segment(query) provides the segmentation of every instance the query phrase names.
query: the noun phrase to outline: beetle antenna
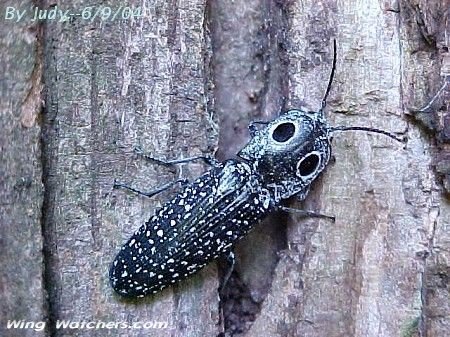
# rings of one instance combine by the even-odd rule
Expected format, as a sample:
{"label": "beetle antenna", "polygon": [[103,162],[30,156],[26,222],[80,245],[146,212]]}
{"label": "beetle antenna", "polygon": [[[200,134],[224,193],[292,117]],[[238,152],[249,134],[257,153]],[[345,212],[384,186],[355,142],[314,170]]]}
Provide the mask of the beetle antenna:
{"label": "beetle antenna", "polygon": [[337,59],[337,54],[336,39],[333,39],[333,60],[331,73],[329,79],[328,85],[324,96],[321,102],[321,107],[318,113],[322,113],[326,106],[326,101],[330,91],[331,91],[331,88],[334,77]]}
{"label": "beetle antenna", "polygon": [[368,127],[354,126],[336,126],[334,127],[330,127],[329,130],[331,133],[339,131],[362,131],[376,133],[384,135],[389,137],[399,142],[403,143],[407,142],[405,138],[401,138],[396,135],[393,133],[383,130]]}
{"label": "beetle antenna", "polygon": [[437,99],[442,93],[445,89],[450,83],[450,76],[447,76],[445,81],[444,83],[435,95],[428,104],[424,107],[419,109],[415,108],[411,108],[410,111],[415,113],[422,112],[428,112],[428,111]]}

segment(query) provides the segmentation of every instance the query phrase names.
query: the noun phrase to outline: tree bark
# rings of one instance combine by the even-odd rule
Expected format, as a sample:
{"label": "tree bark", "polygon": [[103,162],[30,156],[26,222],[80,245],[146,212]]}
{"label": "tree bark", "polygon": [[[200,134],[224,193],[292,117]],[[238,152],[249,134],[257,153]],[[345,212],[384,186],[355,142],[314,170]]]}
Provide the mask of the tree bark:
{"label": "tree bark", "polygon": [[[205,2],[193,0],[181,4],[164,1],[153,1],[140,17],[117,21],[88,21],[80,17],[63,24],[52,22],[46,23],[46,63],[45,82],[48,89],[45,129],[46,186],[52,202],[45,210],[45,231],[51,247],[47,263],[52,272],[49,289],[52,312],[50,320],[93,321],[158,322],[167,323],[168,328],[151,330],[153,336],[166,335],[171,328],[176,336],[197,336],[214,335],[218,319],[217,270],[212,266],[193,278],[156,296],[139,301],[125,301],[114,295],[108,281],[108,270],[112,259],[122,244],[153,212],[168,196],[163,194],[149,200],[112,188],[114,179],[143,190],[150,189],[176,178],[175,172],[146,163],[134,154],[134,148],[139,147],[159,158],[173,158],[188,157],[209,152],[214,145],[214,123],[208,107],[210,82],[206,67],[209,51],[204,28]],[[91,6],[94,13],[99,7],[90,1],[81,1],[74,5],[68,1],[61,5],[75,12]],[[117,329],[93,331],[78,329],[78,336],[117,335]],[[202,173],[199,166],[193,165],[183,170],[183,176],[190,178]],[[127,336],[141,336],[146,330],[127,331]],[[113,2],[101,4],[115,11],[119,7]],[[197,325],[187,324],[193,316],[202,324]],[[56,329],[53,334],[60,336],[70,332]]]}
{"label": "tree bark", "polygon": [[[1,212],[1,336],[220,336],[446,336],[450,328],[450,208],[448,188],[450,174],[449,87],[445,88],[429,111],[415,114],[414,108],[425,106],[450,76],[449,37],[450,1],[273,1],[267,0],[205,1],[97,2],[84,0],[58,2],[57,8],[79,14],[64,22],[49,19],[34,23],[28,16],[18,22],[2,20],[0,64],[5,70],[1,79]],[[266,220],[237,246],[238,264],[223,294],[218,294],[221,266],[214,263],[184,282],[141,300],[123,300],[113,293],[108,281],[108,267],[123,242],[174,193],[173,189],[149,199],[113,188],[114,179],[146,191],[179,177],[194,178],[207,169],[200,164],[183,165],[176,170],[146,162],[134,153],[136,146],[162,159],[183,158],[201,154],[215,154],[221,160],[232,157],[248,140],[247,124],[252,120],[269,120],[289,108],[319,109],[331,69],[333,39],[337,40],[337,69],[326,112],[330,125],[359,125],[388,130],[407,137],[406,147],[384,136],[359,132],[338,132],[333,138],[333,162],[315,184],[305,202],[293,206],[335,216],[336,222],[280,214]],[[56,327],[63,320],[74,322],[146,322],[157,325],[147,329]],[[47,330],[7,329],[7,320],[47,321]],[[32,1],[8,1],[1,10],[6,14],[6,7],[35,9]],[[122,18],[126,6],[134,9],[132,17]],[[53,2],[42,1],[40,8],[55,9]]]}
{"label": "tree bark", "polygon": [[[43,275],[43,260],[42,251],[43,239],[41,235],[41,214],[43,194],[40,136],[41,128],[33,122],[40,111],[41,101],[40,95],[41,87],[41,55],[36,38],[37,26],[24,21],[16,22],[3,22],[0,31],[0,68],[3,72],[0,76],[0,196],[0,272],[0,336],[45,336],[45,331],[7,329],[8,320],[44,321],[46,317]],[[31,1],[4,1],[0,8],[3,17],[7,6],[13,6],[21,11],[31,5]]]}

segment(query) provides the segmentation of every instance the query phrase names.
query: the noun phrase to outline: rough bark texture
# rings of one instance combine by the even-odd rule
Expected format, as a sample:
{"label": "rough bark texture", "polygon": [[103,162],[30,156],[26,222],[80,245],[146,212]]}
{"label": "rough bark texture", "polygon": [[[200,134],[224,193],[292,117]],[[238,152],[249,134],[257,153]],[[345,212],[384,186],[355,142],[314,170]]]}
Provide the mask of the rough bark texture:
{"label": "rough bark texture", "polygon": [[306,206],[337,217],[336,224],[313,220],[292,222],[288,235],[288,251],[278,264],[271,290],[260,315],[248,335],[258,336],[265,332],[272,336],[396,336],[415,333],[423,335],[431,334],[430,314],[428,304],[430,291],[424,280],[435,260],[446,260],[445,253],[435,251],[435,229],[449,221],[448,204],[442,197],[434,175],[430,168],[432,148],[416,128],[405,120],[404,113],[411,101],[405,101],[404,88],[411,86],[411,70],[408,66],[412,51],[409,45],[421,37],[408,34],[405,24],[408,3],[400,3],[397,8],[389,8],[389,3],[367,2],[350,2],[342,3],[306,1],[290,5],[289,55],[290,97],[305,97],[310,105],[320,101],[329,71],[331,37],[338,40],[338,55],[337,76],[328,108],[331,124],[370,125],[408,135],[408,145],[405,149],[385,138],[364,134],[339,134],[334,138],[336,163],[326,173],[306,202]]}
{"label": "rough bark texture", "polygon": [[[427,113],[416,113],[411,110],[426,105],[450,74],[449,40],[449,0],[349,1],[208,1],[76,1],[58,1],[58,8],[77,14],[92,5],[91,16],[98,8],[141,7],[143,16],[126,19],[87,19],[77,15],[65,22],[44,19],[38,26],[29,17],[17,22],[3,20],[6,6],[31,10],[31,1],[3,1],[0,35],[1,99],[1,161],[0,336],[255,336],[446,336],[450,330],[450,280],[449,121],[448,86]],[[335,161],[315,184],[304,204],[294,206],[336,216],[336,222],[281,215],[266,220],[238,246],[238,266],[220,299],[218,293],[219,273],[215,263],[185,282],[142,300],[124,300],[115,295],[108,284],[108,266],[122,243],[174,192],[168,191],[149,199],[111,188],[115,179],[146,191],[178,177],[194,178],[205,169],[199,164],[182,165],[178,170],[147,163],[132,152],[137,146],[159,158],[179,158],[216,152],[219,159],[231,158],[248,138],[248,121],[272,119],[284,109],[302,106],[318,109],[331,71],[333,38],[337,40],[338,58],[336,77],[326,111],[331,125],[365,125],[396,132],[408,138],[406,147],[380,135],[348,132],[336,134],[332,142]],[[169,323],[164,329],[57,329],[54,324],[60,320],[106,322],[140,322]],[[47,330],[6,329],[6,321],[11,320],[47,321]],[[41,8],[55,8],[53,1],[42,1]],[[45,105],[41,112],[41,88]]]}
{"label": "rough bark texture", "polygon": [[[40,95],[40,54],[36,37],[37,25],[25,21],[17,23],[2,22],[0,32],[0,68],[2,72],[0,78],[0,209],[0,336],[45,336],[45,331],[24,330],[7,330],[8,319],[43,321],[46,315],[44,305],[43,268],[41,225],[41,213],[43,197],[40,137],[41,128],[33,122],[40,111],[41,100]],[[0,7],[3,16],[6,6],[14,6],[19,9],[24,9],[31,5],[31,1],[3,1]]]}
{"label": "rough bark texture", "polygon": [[[138,322],[166,322],[175,336],[202,336],[215,334],[218,317],[217,275],[214,266],[179,286],[171,288],[157,296],[140,301],[124,301],[114,294],[108,283],[108,266],[121,245],[168,195],[164,194],[149,200],[112,188],[114,179],[144,190],[153,188],[176,178],[175,172],[149,164],[132,153],[137,146],[159,158],[186,157],[211,151],[214,125],[207,107],[209,78],[205,64],[209,52],[205,38],[204,1],[188,1],[182,5],[161,0],[148,3],[144,17],[110,22],[95,20],[91,23],[78,17],[68,23],[47,23],[45,41],[47,104],[45,124],[46,187],[50,201],[45,210],[45,231],[48,247],[47,260],[51,313],[51,320],[91,320]],[[94,3],[87,1],[67,2],[60,4],[74,12]],[[117,335],[117,330],[80,330],[77,335]],[[200,175],[200,166],[191,165],[182,171],[184,177]],[[120,331],[128,336],[141,335],[147,331],[138,329],[134,331]],[[152,329],[152,336],[167,335],[167,330]],[[71,331],[55,330],[53,334],[61,337]],[[201,324],[188,324],[189,317],[196,317]],[[118,6],[116,2],[101,3],[115,10]]]}

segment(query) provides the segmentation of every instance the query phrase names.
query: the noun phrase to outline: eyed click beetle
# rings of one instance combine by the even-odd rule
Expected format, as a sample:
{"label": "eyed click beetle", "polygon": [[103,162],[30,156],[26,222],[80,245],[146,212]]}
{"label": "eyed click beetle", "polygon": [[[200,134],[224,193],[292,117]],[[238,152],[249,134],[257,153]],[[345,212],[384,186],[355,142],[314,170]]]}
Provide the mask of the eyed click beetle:
{"label": "eyed click beetle", "polygon": [[[252,122],[249,127],[251,139],[237,155],[238,159],[231,159],[224,162],[211,162],[212,167],[193,182],[185,185],[181,192],[163,206],[143,225],[137,230],[121,249],[111,266],[109,273],[111,285],[118,294],[128,297],[139,297],[156,292],[191,275],[219,256],[230,254],[235,243],[243,237],[261,220],[269,214],[278,210],[292,210],[282,205],[285,200],[295,196],[300,199],[305,199],[311,184],[327,166],[331,153],[331,138],[334,132],[352,130],[359,130],[383,134],[400,141],[395,135],[385,131],[366,127],[329,126],[323,113],[334,76],[336,61],[336,45],[334,42],[334,60],[328,86],[319,111],[290,110],[270,122]],[[257,123],[263,125],[260,129],[256,127]],[[187,162],[188,159],[171,162]],[[310,212],[298,210],[306,215]]]}

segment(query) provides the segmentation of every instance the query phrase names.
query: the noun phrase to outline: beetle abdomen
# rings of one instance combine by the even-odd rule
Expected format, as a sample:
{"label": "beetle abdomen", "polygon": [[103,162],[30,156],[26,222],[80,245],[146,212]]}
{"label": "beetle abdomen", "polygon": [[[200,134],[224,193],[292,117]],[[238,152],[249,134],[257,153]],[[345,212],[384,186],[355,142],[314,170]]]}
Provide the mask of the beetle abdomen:
{"label": "beetle abdomen", "polygon": [[134,297],[156,292],[184,278],[200,269],[213,259],[229,251],[232,245],[246,234],[252,227],[269,213],[274,207],[268,191],[261,187],[257,176],[253,174],[248,164],[230,160],[205,173],[157,211],[153,217],[134,234],[122,248],[111,266],[110,278],[113,288],[121,295]]}

